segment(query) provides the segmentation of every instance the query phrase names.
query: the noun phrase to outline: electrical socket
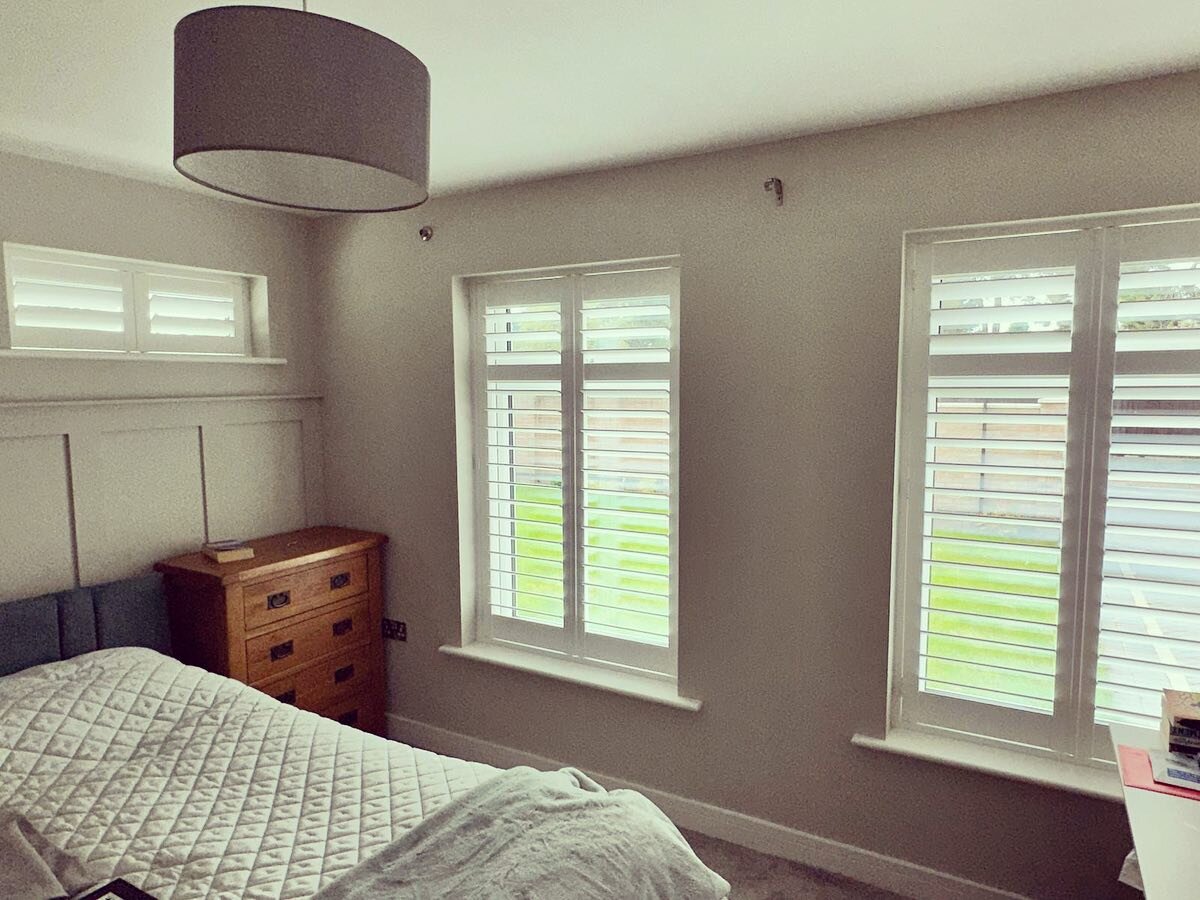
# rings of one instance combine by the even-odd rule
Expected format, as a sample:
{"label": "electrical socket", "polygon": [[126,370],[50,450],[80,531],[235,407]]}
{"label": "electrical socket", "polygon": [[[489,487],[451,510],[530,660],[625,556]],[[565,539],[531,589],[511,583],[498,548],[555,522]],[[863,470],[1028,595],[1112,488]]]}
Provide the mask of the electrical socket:
{"label": "electrical socket", "polygon": [[385,639],[403,641],[407,641],[407,630],[405,622],[387,618],[382,619],[382,634]]}

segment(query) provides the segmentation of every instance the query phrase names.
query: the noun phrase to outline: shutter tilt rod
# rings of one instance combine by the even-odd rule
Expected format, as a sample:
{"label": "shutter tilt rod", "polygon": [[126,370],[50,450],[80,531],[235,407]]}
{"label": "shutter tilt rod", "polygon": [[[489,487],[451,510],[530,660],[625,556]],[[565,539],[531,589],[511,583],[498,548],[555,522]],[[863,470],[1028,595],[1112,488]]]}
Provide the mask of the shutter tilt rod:
{"label": "shutter tilt rod", "polygon": [[765,191],[770,192],[774,191],[775,199],[775,206],[783,206],[783,181],[777,177],[771,177],[764,182],[763,186]]}

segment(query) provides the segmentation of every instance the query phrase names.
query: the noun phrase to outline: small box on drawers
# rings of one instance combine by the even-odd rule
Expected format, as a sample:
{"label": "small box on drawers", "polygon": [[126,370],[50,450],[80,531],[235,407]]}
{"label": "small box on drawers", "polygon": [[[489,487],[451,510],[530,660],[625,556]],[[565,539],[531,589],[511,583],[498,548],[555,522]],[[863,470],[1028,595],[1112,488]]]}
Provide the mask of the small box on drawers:
{"label": "small box on drawers", "polygon": [[372,732],[382,733],[384,725],[383,644],[380,630],[383,610],[381,556],[385,535],[321,526],[252,541],[255,558],[221,565],[197,553],[162,561],[155,566],[165,576],[174,651],[181,660],[238,679],[284,701]]}

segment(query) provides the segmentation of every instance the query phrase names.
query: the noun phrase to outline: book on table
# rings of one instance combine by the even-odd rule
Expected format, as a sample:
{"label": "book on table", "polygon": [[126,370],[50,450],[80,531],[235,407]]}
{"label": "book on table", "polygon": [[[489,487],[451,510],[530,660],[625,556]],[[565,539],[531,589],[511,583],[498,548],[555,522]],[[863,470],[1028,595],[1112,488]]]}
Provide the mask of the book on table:
{"label": "book on table", "polygon": [[205,556],[216,563],[221,564],[254,558],[254,549],[249,544],[239,540],[221,540],[205,543],[202,547],[202,551]]}

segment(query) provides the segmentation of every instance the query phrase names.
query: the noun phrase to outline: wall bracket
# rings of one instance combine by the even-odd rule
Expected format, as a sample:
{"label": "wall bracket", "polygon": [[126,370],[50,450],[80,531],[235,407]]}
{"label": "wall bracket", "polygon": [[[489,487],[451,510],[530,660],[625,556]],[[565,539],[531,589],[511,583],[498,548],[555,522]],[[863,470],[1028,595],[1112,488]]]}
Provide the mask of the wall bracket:
{"label": "wall bracket", "polygon": [[765,191],[774,193],[776,206],[783,206],[783,183],[781,179],[777,177],[771,177],[764,182],[763,186]]}

